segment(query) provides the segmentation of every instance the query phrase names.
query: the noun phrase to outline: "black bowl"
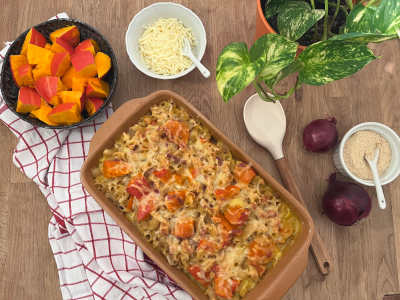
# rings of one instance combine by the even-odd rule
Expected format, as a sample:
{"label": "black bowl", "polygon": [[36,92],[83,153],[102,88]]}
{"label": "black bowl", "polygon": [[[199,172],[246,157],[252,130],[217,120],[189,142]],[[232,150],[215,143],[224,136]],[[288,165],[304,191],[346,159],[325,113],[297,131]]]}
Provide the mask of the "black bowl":
{"label": "black bowl", "polygon": [[111,60],[111,68],[105,77],[101,78],[110,85],[110,91],[108,96],[105,100],[103,106],[94,115],[90,116],[85,112],[83,114],[83,119],[81,122],[69,125],[52,126],[44,123],[37,119],[31,117],[27,114],[21,114],[16,112],[17,101],[19,88],[14,81],[11,71],[9,60],[9,55],[19,54],[23,44],[25,37],[29,30],[27,30],[18,37],[11,45],[6,54],[1,72],[0,84],[3,97],[9,109],[14,112],[17,116],[35,126],[56,129],[68,129],[78,127],[82,124],[96,117],[109,103],[116,87],[118,74],[117,62],[113,51],[110,45],[103,36],[90,26],[77,20],[63,19],[55,19],[33,26],[49,41],[50,33],[60,28],[73,25],[77,26],[80,32],[80,41],[90,38],[98,43],[100,50],[110,56]]}

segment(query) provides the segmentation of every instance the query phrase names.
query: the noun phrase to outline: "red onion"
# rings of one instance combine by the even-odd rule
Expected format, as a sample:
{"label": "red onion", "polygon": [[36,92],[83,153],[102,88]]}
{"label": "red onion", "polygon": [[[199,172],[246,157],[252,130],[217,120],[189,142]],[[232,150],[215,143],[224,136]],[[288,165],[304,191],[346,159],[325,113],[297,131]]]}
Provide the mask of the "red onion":
{"label": "red onion", "polygon": [[338,140],[338,135],[336,127],[336,119],[333,117],[326,119],[318,119],[313,121],[306,126],[303,132],[303,142],[306,150],[313,152],[323,152],[328,150],[334,147]]}
{"label": "red onion", "polygon": [[336,181],[336,172],[329,177],[329,186],[322,200],[322,205],[324,213],[335,223],[339,225],[349,226],[354,224],[359,220],[369,215],[371,208],[371,200],[367,192],[363,188],[356,184],[348,182]]}

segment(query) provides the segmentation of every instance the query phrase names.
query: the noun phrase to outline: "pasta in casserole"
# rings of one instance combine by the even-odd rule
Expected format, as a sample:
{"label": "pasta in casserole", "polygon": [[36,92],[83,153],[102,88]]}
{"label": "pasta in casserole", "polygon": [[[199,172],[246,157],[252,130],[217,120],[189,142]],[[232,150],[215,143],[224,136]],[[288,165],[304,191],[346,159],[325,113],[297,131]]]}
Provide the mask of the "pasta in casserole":
{"label": "pasta in casserole", "polygon": [[210,299],[239,299],[244,297],[279,260],[285,248],[292,244],[301,229],[300,221],[279,195],[258,176],[249,164],[235,159],[227,146],[213,137],[207,128],[171,100],[166,100],[152,106],[149,113],[145,115],[116,141],[112,149],[105,149],[97,167],[92,170],[96,186],[111,200],[140,231],[149,242],[165,256],[169,263],[181,269],[201,286]]}

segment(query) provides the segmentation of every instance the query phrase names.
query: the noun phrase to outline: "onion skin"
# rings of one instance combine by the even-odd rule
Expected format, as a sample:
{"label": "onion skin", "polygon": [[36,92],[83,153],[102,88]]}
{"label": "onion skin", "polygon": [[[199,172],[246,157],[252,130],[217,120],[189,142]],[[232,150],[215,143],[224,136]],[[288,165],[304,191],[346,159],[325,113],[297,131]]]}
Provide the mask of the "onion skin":
{"label": "onion skin", "polygon": [[367,192],[360,186],[354,183],[338,181],[336,179],[336,172],[330,176],[328,189],[323,197],[322,202],[323,211],[330,219],[330,220],[339,225],[350,226],[354,224],[358,221],[368,216],[371,210],[371,200]]}
{"label": "onion skin", "polygon": [[303,135],[303,143],[306,150],[313,152],[324,152],[329,150],[337,144],[338,140],[338,133],[336,127],[337,120],[334,117],[326,119],[319,119],[315,120],[310,123],[304,128]]}

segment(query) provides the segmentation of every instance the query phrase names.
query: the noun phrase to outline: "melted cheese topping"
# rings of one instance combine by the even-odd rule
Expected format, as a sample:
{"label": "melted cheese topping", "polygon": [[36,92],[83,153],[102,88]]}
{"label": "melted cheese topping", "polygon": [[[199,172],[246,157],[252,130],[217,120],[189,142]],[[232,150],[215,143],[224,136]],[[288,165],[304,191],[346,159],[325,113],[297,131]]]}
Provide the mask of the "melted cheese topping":
{"label": "melted cheese topping", "polygon": [[139,50],[144,61],[149,69],[154,72],[161,75],[175,75],[187,69],[192,65],[192,61],[186,56],[182,55],[183,39],[187,38],[192,46],[196,43],[191,30],[184,26],[182,22],[175,18],[160,18],[153,24],[146,27],[144,32],[139,40]]}
{"label": "melted cheese topping", "polygon": [[[168,262],[184,271],[203,288],[210,299],[227,299],[218,295],[232,291],[232,298],[237,299],[242,297],[277,263],[285,249],[291,245],[301,227],[298,219],[275,191],[270,188],[260,176],[255,175],[248,185],[237,179],[252,167],[233,158],[231,152],[222,142],[215,140],[207,128],[169,99],[151,107],[150,112],[144,116],[115,142],[113,148],[105,150],[97,168],[93,172],[96,185],[126,216],[143,234],[147,240],[167,258]],[[105,178],[102,173],[103,160],[121,160],[130,165],[131,174],[113,178]],[[217,199],[216,190],[220,191],[233,186],[236,193],[226,199]],[[172,120],[184,126],[177,129],[174,136],[165,131],[165,124]],[[241,224],[241,214],[237,219],[229,221],[228,211],[235,213],[235,208],[239,208],[247,212]],[[144,195],[139,199],[135,199],[133,206],[128,204],[132,196],[127,191],[128,185]],[[147,217],[139,221],[137,217],[139,206],[145,214],[147,209],[151,210]],[[186,136],[182,128],[189,131],[188,143],[183,146],[179,136]],[[131,180],[139,176],[148,182],[148,187]],[[181,237],[176,235],[175,227],[189,225],[180,231]],[[185,199],[175,198],[176,202],[168,196],[176,194]],[[172,200],[174,210],[168,209],[167,205]],[[240,165],[243,169],[235,174],[235,168]],[[168,174],[163,179],[161,174]]]}

